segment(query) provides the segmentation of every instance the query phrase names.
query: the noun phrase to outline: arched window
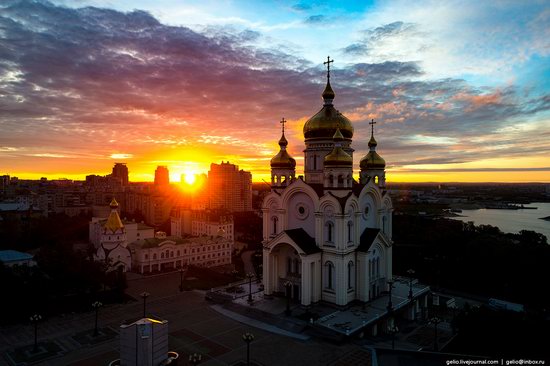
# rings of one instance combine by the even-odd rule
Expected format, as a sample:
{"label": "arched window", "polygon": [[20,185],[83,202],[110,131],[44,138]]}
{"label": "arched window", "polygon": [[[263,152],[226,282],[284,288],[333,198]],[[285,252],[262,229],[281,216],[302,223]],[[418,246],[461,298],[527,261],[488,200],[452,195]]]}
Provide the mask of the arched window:
{"label": "arched window", "polygon": [[338,179],[337,177],[338,181],[337,181],[338,183],[338,187],[343,187],[343,177],[342,175],[338,175]]}
{"label": "arched window", "polygon": [[145,260],[148,260],[148,254],[145,254],[144,257]]}
{"label": "arched window", "polygon": [[383,216],[382,217],[382,232],[386,234],[387,232],[387,219],[385,215]]}
{"label": "arched window", "polygon": [[177,255],[179,258],[180,254],[180,250],[177,250]]}
{"label": "arched window", "polygon": [[289,256],[287,259],[287,274],[290,274],[292,271],[292,260]]}
{"label": "arched window", "polygon": [[351,260],[348,264],[348,289],[352,289],[354,286],[353,279],[354,281],[354,265],[352,261]]}
{"label": "arched window", "polygon": [[315,155],[313,155],[313,170],[317,170],[317,156]]}
{"label": "arched window", "polygon": [[155,252],[153,255],[153,260],[156,260],[157,259],[157,255]]}
{"label": "arched window", "polygon": [[273,230],[272,234],[277,234],[277,227],[278,219],[277,217],[273,217],[272,220],[272,226]]}
{"label": "arched window", "polygon": [[348,233],[348,242],[353,242],[353,223],[352,221],[348,221],[347,225]]}
{"label": "arched window", "polygon": [[378,184],[379,180],[378,176],[375,176],[374,179],[374,183],[377,184]]}
{"label": "arched window", "polygon": [[333,242],[333,238],[334,232],[333,234],[334,228],[334,224],[331,222],[327,222],[325,226],[326,226],[326,241],[331,243]]}
{"label": "arched window", "polygon": [[333,289],[334,281],[334,265],[332,262],[328,261],[325,263],[326,273],[326,281],[325,281],[327,290],[328,289]]}
{"label": "arched window", "polygon": [[164,259],[164,252],[161,252],[161,259]]}

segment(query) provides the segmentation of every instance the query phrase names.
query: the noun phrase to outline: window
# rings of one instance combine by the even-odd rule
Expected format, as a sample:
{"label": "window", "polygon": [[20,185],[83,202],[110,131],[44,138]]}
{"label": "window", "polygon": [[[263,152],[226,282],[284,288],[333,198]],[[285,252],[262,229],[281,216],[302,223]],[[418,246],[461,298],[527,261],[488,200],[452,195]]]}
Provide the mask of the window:
{"label": "window", "polygon": [[272,224],[273,230],[272,234],[274,235],[277,234],[277,227],[278,219],[277,217],[273,217],[272,220]]}
{"label": "window", "polygon": [[352,261],[351,260],[348,264],[348,289],[352,289],[354,286],[353,281],[354,277],[353,275],[354,265]]}
{"label": "window", "polygon": [[326,241],[329,242],[333,242],[333,238],[334,224],[331,222],[327,222],[326,225]]}
{"label": "window", "polygon": [[164,259],[164,252],[162,252],[161,255],[161,259]]}
{"label": "window", "polygon": [[333,288],[334,278],[333,280],[334,274],[334,267],[333,263],[329,261],[325,263],[326,271],[326,288],[332,290]]}
{"label": "window", "polygon": [[148,254],[145,254],[144,259],[147,260],[148,260]]}
{"label": "window", "polygon": [[153,255],[153,259],[156,260],[157,259],[157,255],[155,252]]}
{"label": "window", "polygon": [[348,221],[347,225],[348,233],[348,242],[352,242],[353,240],[353,223],[352,221]]}
{"label": "window", "polygon": [[177,256],[180,256],[180,250],[177,250]]}

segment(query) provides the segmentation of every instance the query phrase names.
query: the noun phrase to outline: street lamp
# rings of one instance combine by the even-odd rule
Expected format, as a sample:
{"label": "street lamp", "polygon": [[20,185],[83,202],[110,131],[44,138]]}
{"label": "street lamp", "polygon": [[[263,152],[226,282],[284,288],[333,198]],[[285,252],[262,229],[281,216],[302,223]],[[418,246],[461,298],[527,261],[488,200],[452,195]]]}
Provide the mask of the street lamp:
{"label": "street lamp", "polygon": [[254,339],[254,335],[251,333],[248,332],[242,335],[243,340],[247,343],[247,366],[251,365],[250,364],[250,344]]}
{"label": "street lamp", "polygon": [[394,288],[394,284],[395,282],[396,281],[392,280],[387,281],[387,282],[389,286],[389,299],[387,307],[388,312],[390,312],[393,310],[392,299],[392,289]]}
{"label": "street lamp", "polygon": [[202,360],[202,355],[198,353],[192,353],[194,354],[190,354],[188,359],[190,364],[194,366],[198,365]]}
{"label": "street lamp", "polygon": [[37,352],[38,347],[37,346],[37,336],[38,322],[42,320],[42,319],[41,315],[37,314],[35,314],[30,317],[31,324],[32,322],[34,325],[34,347],[33,351],[36,352]]}
{"label": "street lamp", "polygon": [[284,286],[286,290],[286,297],[287,299],[285,315],[290,317],[291,313],[290,306],[291,292],[292,284],[290,281],[286,281],[284,284]]}
{"label": "street lamp", "polygon": [[247,273],[246,277],[248,278],[249,282],[249,291],[248,302],[251,304],[253,302],[252,297],[251,288],[252,282],[252,278],[255,276],[251,273]]}
{"label": "street lamp", "polygon": [[98,334],[98,312],[99,308],[104,304],[100,303],[102,302],[96,301],[92,303],[92,306],[95,310],[95,323],[94,332],[94,336],[97,336]]}
{"label": "street lamp", "polygon": [[412,288],[413,277],[412,277],[415,273],[416,272],[412,269],[407,270],[407,272],[409,276],[409,298],[412,302],[413,297],[413,293]]}
{"label": "street lamp", "polygon": [[179,269],[180,277],[180,287],[179,285],[180,292],[183,292],[184,287],[183,285],[183,281],[185,270],[183,267]]}
{"label": "street lamp", "polygon": [[428,321],[432,324],[434,324],[434,350],[436,353],[439,349],[438,348],[438,337],[437,332],[438,328],[437,328],[439,323],[443,322],[442,321],[441,319],[437,317],[433,317]]}
{"label": "street lamp", "polygon": [[143,318],[147,317],[146,316],[146,299],[151,295],[147,292],[143,292],[139,295],[143,298]]}
{"label": "street lamp", "polygon": [[395,348],[395,336],[399,331],[398,327],[394,325],[388,327],[388,331],[391,335],[392,333],[392,350],[396,349]]}

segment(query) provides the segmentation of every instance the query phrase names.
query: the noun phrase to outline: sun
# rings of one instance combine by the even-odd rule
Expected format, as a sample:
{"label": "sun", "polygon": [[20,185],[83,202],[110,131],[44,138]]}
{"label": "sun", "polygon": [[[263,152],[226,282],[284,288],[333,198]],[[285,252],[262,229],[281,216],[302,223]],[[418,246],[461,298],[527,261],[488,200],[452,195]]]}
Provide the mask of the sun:
{"label": "sun", "polygon": [[187,183],[188,185],[192,185],[195,183],[196,179],[196,177],[194,173],[190,172],[185,172],[185,179],[184,177],[185,183]]}

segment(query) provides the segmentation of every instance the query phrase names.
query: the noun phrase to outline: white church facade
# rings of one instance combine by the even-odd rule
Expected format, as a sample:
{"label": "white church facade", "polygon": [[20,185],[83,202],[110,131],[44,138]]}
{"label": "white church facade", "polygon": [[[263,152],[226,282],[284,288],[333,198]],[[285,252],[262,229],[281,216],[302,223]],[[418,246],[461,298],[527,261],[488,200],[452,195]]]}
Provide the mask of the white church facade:
{"label": "white church facade", "polygon": [[360,176],[356,181],[353,176],[353,154],[352,141],[354,130],[351,121],[339,112],[333,105],[335,94],[330,84],[330,67],[327,84],[322,95],[324,102],[321,110],[306,122],[303,129],[305,138],[304,175],[296,177],[296,163],[286,150],[288,143],[284,134],[284,118],[282,135],[279,141],[280,151],[271,161],[271,191],[264,199],[262,207],[263,217],[263,282],[265,295],[285,294],[305,306],[321,301],[344,306],[355,300],[367,302],[376,298],[387,289],[387,281],[392,279],[392,203],[385,186],[385,161],[377,154],[373,120],[368,154],[360,159]]}

